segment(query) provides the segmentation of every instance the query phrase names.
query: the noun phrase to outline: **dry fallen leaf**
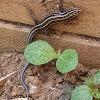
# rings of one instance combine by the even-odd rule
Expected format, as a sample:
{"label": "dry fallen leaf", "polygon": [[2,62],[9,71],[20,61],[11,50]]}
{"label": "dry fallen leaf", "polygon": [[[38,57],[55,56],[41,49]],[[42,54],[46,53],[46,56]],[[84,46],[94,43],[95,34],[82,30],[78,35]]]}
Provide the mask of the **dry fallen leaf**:
{"label": "dry fallen leaf", "polygon": [[3,86],[5,84],[6,80],[7,79],[2,79],[4,80],[0,81],[0,86]]}

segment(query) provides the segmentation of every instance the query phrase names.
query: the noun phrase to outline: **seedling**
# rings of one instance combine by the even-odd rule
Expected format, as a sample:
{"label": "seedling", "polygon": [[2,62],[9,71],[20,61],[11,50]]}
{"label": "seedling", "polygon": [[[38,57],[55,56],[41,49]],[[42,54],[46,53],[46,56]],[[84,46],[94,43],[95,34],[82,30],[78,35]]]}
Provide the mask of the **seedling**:
{"label": "seedling", "polygon": [[72,93],[71,96],[71,100],[93,100],[93,97],[97,99],[100,99],[100,93],[99,89],[100,81],[100,71],[99,71],[95,73],[93,77],[93,79],[89,78],[86,79],[85,82],[86,85],[81,85],[80,87],[76,87]]}
{"label": "seedling", "polygon": [[38,41],[33,42],[26,47],[24,54],[27,60],[32,64],[37,65],[41,65],[49,62],[54,59],[57,59],[56,64],[56,66],[59,72],[60,71],[62,73],[70,72],[71,71],[75,69],[78,63],[78,56],[76,51],[72,49],[65,50],[61,55],[61,51],[59,48],[58,53],[55,52],[51,45],[50,46],[47,42],[40,40]]}

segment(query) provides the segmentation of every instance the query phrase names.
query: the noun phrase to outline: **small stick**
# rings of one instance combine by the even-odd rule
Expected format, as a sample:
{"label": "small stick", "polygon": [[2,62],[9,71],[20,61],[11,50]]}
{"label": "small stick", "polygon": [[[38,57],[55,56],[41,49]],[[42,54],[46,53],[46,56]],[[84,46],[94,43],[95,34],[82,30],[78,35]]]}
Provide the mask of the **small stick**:
{"label": "small stick", "polygon": [[15,71],[11,73],[0,79],[0,82],[7,78],[17,72]]}

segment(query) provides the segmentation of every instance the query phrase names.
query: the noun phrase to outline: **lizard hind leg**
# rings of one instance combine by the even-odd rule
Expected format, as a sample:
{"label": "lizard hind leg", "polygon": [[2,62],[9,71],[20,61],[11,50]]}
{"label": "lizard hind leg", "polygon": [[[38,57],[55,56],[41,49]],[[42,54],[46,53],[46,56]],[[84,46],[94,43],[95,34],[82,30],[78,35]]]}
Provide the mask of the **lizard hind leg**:
{"label": "lizard hind leg", "polygon": [[30,7],[26,6],[26,7],[30,14],[36,25],[37,23],[38,25],[38,21],[34,15],[32,9]]}
{"label": "lizard hind leg", "polygon": [[64,0],[58,0],[60,1],[59,6],[59,10],[60,12],[64,12],[63,5]]}

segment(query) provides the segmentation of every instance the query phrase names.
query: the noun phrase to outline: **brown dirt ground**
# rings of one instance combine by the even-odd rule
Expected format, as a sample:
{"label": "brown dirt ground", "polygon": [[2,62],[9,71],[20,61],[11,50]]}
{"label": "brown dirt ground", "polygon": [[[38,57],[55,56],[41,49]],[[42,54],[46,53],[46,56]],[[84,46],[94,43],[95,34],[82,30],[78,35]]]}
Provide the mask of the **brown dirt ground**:
{"label": "brown dirt ground", "polygon": [[[55,61],[51,61],[50,63],[43,65],[36,67],[38,66],[31,65],[29,66],[24,75],[24,79],[29,89],[29,96],[30,100],[65,100],[70,100],[70,95],[75,86],[80,86],[78,85],[84,84],[84,80],[88,77],[92,77],[95,72],[99,70],[100,69],[91,69],[85,68],[82,64],[78,64],[77,68],[73,71],[70,72],[66,74],[62,74],[58,72],[55,66]],[[5,52],[0,54],[0,78],[1,78],[7,75],[12,72],[17,71],[17,72],[5,80],[0,86],[0,100],[11,100],[15,99],[16,100],[20,100],[17,98],[26,98],[26,91],[24,87],[22,85],[20,79],[20,73],[26,62],[26,59],[25,59],[23,54],[19,54],[15,52],[11,53],[7,53]],[[25,99],[20,99],[23,100],[27,100]]]}
{"label": "brown dirt ground", "polygon": [[[77,67],[74,71],[70,71],[72,72],[66,74],[62,74],[58,72],[55,66],[55,61],[51,61],[50,63],[44,65],[38,66],[30,65],[26,71],[24,75],[25,82],[27,85],[29,89],[29,96],[30,100],[65,100],[70,100],[70,95],[75,86],[80,86],[78,85],[84,84],[84,80],[88,77],[92,77],[95,72],[99,70],[100,69],[89,69],[85,67],[81,64],[79,63]],[[7,53],[5,52],[1,54],[0,55],[0,79],[5,76],[12,72],[16,71],[16,73],[8,78],[0,84],[0,100],[14,100],[14,99],[18,100],[18,98],[26,98],[26,91],[24,87],[22,85],[20,79],[20,75],[21,71],[24,66],[26,62],[26,61],[23,54],[19,54],[15,52],[11,53]],[[52,1],[51,4],[47,3],[47,7],[49,8],[53,7],[54,8],[55,5],[52,6]],[[50,10],[51,13],[56,11],[57,10],[53,9]],[[73,25],[75,28],[75,23]],[[26,17],[25,21],[27,19]],[[90,24],[93,25],[95,24]],[[21,99],[24,100],[26,99]],[[10,9],[9,11],[11,11]],[[24,18],[23,16],[22,18]],[[83,27],[82,29],[84,29]],[[97,100],[96,98],[95,100]]]}

